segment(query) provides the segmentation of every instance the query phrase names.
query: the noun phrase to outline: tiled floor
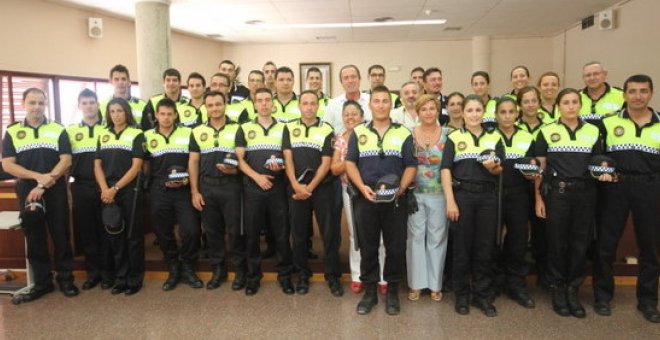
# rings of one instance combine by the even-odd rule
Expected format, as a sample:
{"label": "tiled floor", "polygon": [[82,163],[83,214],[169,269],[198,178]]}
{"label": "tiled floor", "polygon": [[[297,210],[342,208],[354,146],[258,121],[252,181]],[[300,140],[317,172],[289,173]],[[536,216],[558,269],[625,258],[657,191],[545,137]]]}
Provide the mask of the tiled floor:
{"label": "tiled floor", "polygon": [[635,288],[630,286],[619,287],[613,306],[613,317],[601,317],[592,312],[590,288],[585,287],[581,293],[588,315],[586,319],[562,318],[552,312],[549,299],[542,291],[532,287],[532,295],[537,299],[537,309],[525,310],[504,296],[495,301],[500,316],[488,318],[473,308],[468,316],[460,316],[453,311],[453,296],[448,294],[442,302],[433,302],[424,294],[419,301],[409,302],[402,291],[402,313],[398,316],[389,316],[384,312],[384,300],[368,316],[357,316],[355,308],[360,296],[349,292],[342,298],[333,298],[324,282],[313,282],[311,292],[305,296],[288,296],[283,294],[275,281],[264,282],[257,296],[247,297],[241,292],[233,292],[227,283],[215,291],[195,290],[184,285],[170,292],[160,291],[161,280],[152,277],[146,281],[146,287],[134,296],[113,296],[99,288],[84,292],[74,298],[67,298],[57,291],[36,302],[13,306],[8,295],[0,295],[0,339],[243,339],[249,338],[288,339],[377,339],[381,338],[412,339],[476,339],[499,338],[524,339],[660,339],[660,325],[646,322],[635,308]]}

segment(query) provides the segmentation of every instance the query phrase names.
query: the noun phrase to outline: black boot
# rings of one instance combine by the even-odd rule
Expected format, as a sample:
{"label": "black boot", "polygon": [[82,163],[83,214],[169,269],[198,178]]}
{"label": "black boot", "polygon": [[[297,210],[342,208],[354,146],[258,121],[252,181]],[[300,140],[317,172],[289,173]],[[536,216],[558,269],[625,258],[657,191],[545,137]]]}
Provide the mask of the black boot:
{"label": "black boot", "polygon": [[194,265],[186,263],[183,263],[182,267],[181,276],[182,279],[189,284],[190,287],[195,288],[200,288],[205,287],[203,283],[196,274],[194,269]]}
{"label": "black boot", "polygon": [[167,291],[173,290],[177,285],[180,279],[180,263],[177,261],[175,261],[169,264],[169,272],[168,277],[162,286],[162,290]]}
{"label": "black boot", "polygon": [[363,297],[357,306],[357,313],[361,315],[368,314],[372,310],[374,306],[378,304],[377,288],[376,283],[364,283],[365,291]]}
{"label": "black boot", "polygon": [[571,314],[568,306],[567,299],[566,285],[559,284],[559,285],[552,286],[552,301],[553,309],[558,315],[563,316],[568,316]]}
{"label": "black boot", "polygon": [[214,267],[212,277],[207,283],[206,288],[209,289],[214,289],[218,288],[227,277],[227,272],[224,266],[220,265],[218,265]]}
{"label": "black boot", "polygon": [[245,271],[243,270],[238,269],[235,274],[235,276],[231,286],[232,290],[242,290],[246,285],[246,280]]}
{"label": "black boot", "polygon": [[578,318],[586,318],[586,312],[580,302],[578,298],[578,294],[579,288],[574,286],[568,286],[567,291],[567,299],[568,307],[570,311],[570,314]]}
{"label": "black boot", "polygon": [[388,282],[388,286],[386,296],[386,313],[389,315],[398,315],[400,312],[399,289],[398,283]]}

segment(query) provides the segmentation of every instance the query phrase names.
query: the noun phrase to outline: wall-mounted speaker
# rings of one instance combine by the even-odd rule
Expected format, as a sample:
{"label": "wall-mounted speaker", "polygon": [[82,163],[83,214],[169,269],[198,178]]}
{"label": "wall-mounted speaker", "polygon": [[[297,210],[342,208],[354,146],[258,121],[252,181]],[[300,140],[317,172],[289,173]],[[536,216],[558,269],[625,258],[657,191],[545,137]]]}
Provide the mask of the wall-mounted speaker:
{"label": "wall-mounted speaker", "polygon": [[605,10],[598,13],[598,28],[601,30],[610,30],[615,28],[614,14],[614,10],[612,9],[607,9],[609,10]]}
{"label": "wall-mounted speaker", "polygon": [[103,37],[103,22],[102,18],[95,18],[92,17],[88,18],[88,33],[89,37],[93,38],[98,39]]}

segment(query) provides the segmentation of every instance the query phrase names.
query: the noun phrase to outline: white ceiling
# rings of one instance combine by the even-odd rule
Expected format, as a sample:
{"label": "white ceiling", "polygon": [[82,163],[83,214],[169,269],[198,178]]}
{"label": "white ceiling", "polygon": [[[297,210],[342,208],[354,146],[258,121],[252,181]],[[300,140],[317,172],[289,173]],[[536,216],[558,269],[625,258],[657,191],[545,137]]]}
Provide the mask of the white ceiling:
{"label": "white ceiling", "polygon": [[[276,43],[393,41],[458,39],[481,35],[500,37],[546,36],[555,34],[579,22],[583,18],[622,2],[620,0],[313,0],[171,0],[170,14],[171,26],[175,29],[193,34],[206,36],[218,34],[223,36],[218,40],[237,43],[272,42]],[[397,20],[447,19],[447,24],[428,26],[406,26],[367,28],[309,29],[271,29],[245,24],[250,20],[260,20],[268,24],[371,22],[378,17],[392,17]],[[124,17],[134,18],[136,0],[50,0],[58,3],[87,8]],[[448,27],[462,27],[460,31],[444,31]]]}

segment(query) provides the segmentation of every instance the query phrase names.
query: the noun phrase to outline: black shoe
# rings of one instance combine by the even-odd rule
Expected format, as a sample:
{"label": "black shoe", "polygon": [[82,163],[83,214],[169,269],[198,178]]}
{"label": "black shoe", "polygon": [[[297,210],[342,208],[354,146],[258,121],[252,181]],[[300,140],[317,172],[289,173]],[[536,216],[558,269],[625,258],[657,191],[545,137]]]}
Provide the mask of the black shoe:
{"label": "black shoe", "polygon": [[339,297],[343,296],[344,292],[342,285],[338,278],[334,277],[329,279],[328,284],[332,295],[336,297]]}
{"label": "black shoe", "polygon": [[473,299],[472,303],[472,306],[479,308],[487,317],[493,317],[497,316],[497,312],[495,306],[491,303],[489,299]]}
{"label": "black shoe", "polygon": [[462,315],[466,315],[469,314],[469,296],[466,295],[456,296],[455,309],[455,310],[458,314]]}
{"label": "black shoe", "polygon": [[215,266],[213,271],[212,278],[207,282],[206,287],[208,289],[215,289],[221,286],[222,282],[226,280],[227,276],[227,272],[223,265],[219,265]]}
{"label": "black shoe", "polygon": [[378,304],[377,288],[375,283],[364,283],[365,291],[363,297],[357,306],[357,313],[360,315],[365,315],[371,312],[374,306]]}
{"label": "black shoe", "polygon": [[611,308],[609,302],[603,301],[596,301],[594,304],[594,310],[596,314],[603,316],[611,316]]}
{"label": "black shoe", "polygon": [[25,302],[29,302],[34,301],[40,298],[46,294],[53,292],[55,288],[52,281],[45,286],[41,287],[35,286],[26,293],[14,296],[12,299],[12,303],[16,305]]}
{"label": "black shoe", "polygon": [[294,294],[295,290],[294,291],[294,287],[290,279],[288,278],[287,278],[279,281],[281,287],[283,292],[284,293],[288,295]]}
{"label": "black shoe", "polygon": [[112,288],[114,285],[114,279],[103,279],[100,286],[102,290],[106,290]]}
{"label": "black shoe", "polygon": [[569,286],[567,289],[567,301],[569,310],[571,315],[578,318],[586,318],[586,312],[584,308],[581,304],[578,298],[578,287]]}
{"label": "black shoe", "polygon": [[169,264],[169,271],[168,276],[165,282],[163,283],[162,288],[163,291],[169,291],[175,289],[180,279],[181,271],[181,264],[177,261]]}
{"label": "black shoe", "polygon": [[246,287],[246,278],[244,273],[239,271],[235,273],[235,276],[231,286],[231,289],[236,291],[237,290],[241,290]]}
{"label": "black shoe", "polygon": [[508,294],[510,298],[517,302],[520,305],[526,308],[535,308],[535,302],[526,291],[519,291],[515,292],[511,292]]}
{"label": "black shoe", "polygon": [[140,283],[136,285],[130,285],[126,287],[124,291],[125,295],[132,295],[140,291],[142,287],[142,283]]}
{"label": "black shoe", "polygon": [[258,282],[256,283],[248,283],[245,289],[245,293],[247,296],[251,296],[256,294],[258,291],[260,286]]}
{"label": "black shoe", "polygon": [[58,281],[59,289],[65,296],[70,297],[76,296],[80,293],[78,289],[75,285],[72,280],[68,280],[64,281]]}
{"label": "black shoe", "polygon": [[83,283],[82,287],[81,285],[82,290],[89,290],[95,287],[101,282],[101,278],[97,277],[91,277],[93,278],[89,278]]}
{"label": "black shoe", "polygon": [[552,301],[553,309],[558,315],[563,316],[567,316],[572,315],[568,305],[567,300],[567,295],[565,286],[552,286]]}
{"label": "black shoe", "polygon": [[111,294],[116,295],[124,292],[127,288],[127,286],[123,284],[118,284],[114,286],[111,291]]}
{"label": "black shoe", "polygon": [[309,291],[310,286],[309,279],[305,277],[300,277],[296,287],[296,292],[299,294],[304,295],[308,293]]}
{"label": "black shoe", "polygon": [[196,289],[204,287],[204,284],[195,272],[193,264],[188,264],[184,263],[182,266],[181,275],[181,279],[185,282],[187,282],[189,286]]}
{"label": "black shoe", "polygon": [[659,313],[657,308],[653,306],[644,304],[638,304],[637,308],[643,315],[645,319],[651,322],[656,323],[660,323],[660,313]]}
{"label": "black shoe", "polygon": [[388,287],[386,295],[386,313],[389,315],[399,315],[400,311],[399,290],[398,283],[388,282]]}
{"label": "black shoe", "polygon": [[262,259],[265,259],[273,257],[275,254],[275,249],[273,248],[268,248],[263,252],[261,254]]}

